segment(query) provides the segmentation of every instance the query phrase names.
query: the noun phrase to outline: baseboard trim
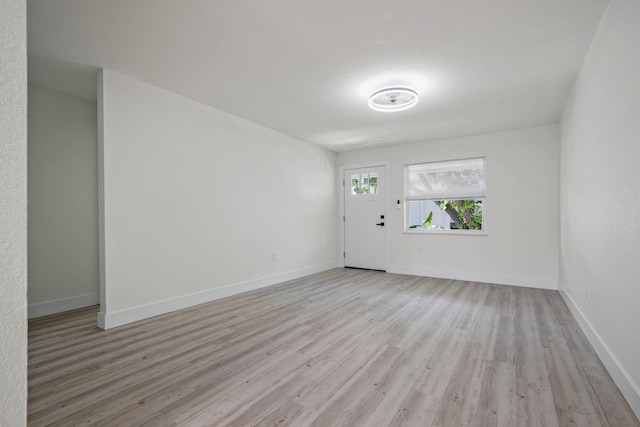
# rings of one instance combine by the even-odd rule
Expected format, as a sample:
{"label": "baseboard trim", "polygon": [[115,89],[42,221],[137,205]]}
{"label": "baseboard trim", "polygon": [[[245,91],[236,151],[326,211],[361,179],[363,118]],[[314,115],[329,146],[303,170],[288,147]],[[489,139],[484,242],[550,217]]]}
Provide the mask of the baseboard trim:
{"label": "baseboard trim", "polygon": [[404,274],[418,276],[430,277],[459,280],[524,287],[553,290],[557,290],[558,286],[557,281],[543,278],[513,276],[485,273],[454,271],[427,269],[415,267],[398,265],[393,265],[386,269],[388,273]]}
{"label": "baseboard trim", "polygon": [[587,319],[571,297],[567,292],[562,289],[558,291],[598,356],[625,398],[638,419],[640,419],[640,388],[631,378]]}
{"label": "baseboard trim", "polygon": [[278,274],[238,283],[197,293],[161,301],[114,312],[98,312],[97,326],[104,329],[109,329],[193,306],[269,286],[332,269],[337,267],[337,263],[334,262]]}
{"label": "baseboard trim", "polygon": [[45,316],[82,308],[88,307],[99,304],[99,293],[93,293],[74,297],[66,298],[40,303],[32,304],[28,306],[28,318],[30,319]]}

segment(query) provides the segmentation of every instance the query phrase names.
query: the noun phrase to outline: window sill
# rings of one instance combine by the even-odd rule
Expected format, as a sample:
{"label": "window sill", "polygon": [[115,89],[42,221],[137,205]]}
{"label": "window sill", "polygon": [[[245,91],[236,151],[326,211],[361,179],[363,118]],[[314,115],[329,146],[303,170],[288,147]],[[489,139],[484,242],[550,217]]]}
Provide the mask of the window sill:
{"label": "window sill", "polygon": [[413,234],[420,235],[418,234],[441,235],[446,235],[469,236],[488,236],[488,232],[486,231],[457,230],[433,230],[415,229],[410,230],[404,230],[402,234]]}

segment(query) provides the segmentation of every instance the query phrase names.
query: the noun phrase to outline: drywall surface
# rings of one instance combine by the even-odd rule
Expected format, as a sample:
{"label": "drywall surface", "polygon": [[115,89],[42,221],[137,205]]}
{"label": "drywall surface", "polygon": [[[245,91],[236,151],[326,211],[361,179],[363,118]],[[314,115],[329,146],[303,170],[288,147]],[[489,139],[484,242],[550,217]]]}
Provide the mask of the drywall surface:
{"label": "drywall surface", "polygon": [[26,2],[22,0],[3,0],[0,4],[0,107],[0,207],[0,307],[0,426],[26,426],[27,370],[27,114],[26,25]]}
{"label": "drywall surface", "polygon": [[28,160],[28,206],[28,266],[29,280],[28,293],[29,305],[99,293],[98,264],[98,171],[97,148],[97,120],[96,103],[84,100],[37,86],[29,85]]}
{"label": "drywall surface", "polygon": [[[390,221],[390,264],[387,271],[547,288],[557,288],[558,265],[558,128],[554,125],[541,127],[438,141],[340,153],[338,157],[338,164],[345,165],[361,162],[389,161],[391,166],[391,197],[389,201],[392,205]],[[396,200],[404,201],[404,166],[408,164],[475,157],[486,157],[486,179],[487,195],[484,208],[487,235],[413,234],[404,232],[404,209],[395,209]]]}
{"label": "drywall surface", "polygon": [[608,6],[564,112],[561,124],[561,250],[560,287],[570,296],[635,386],[638,394],[640,381],[640,335],[636,329],[640,322],[640,288],[639,284],[640,270],[640,138],[640,52],[637,45],[640,38],[640,2],[633,0],[613,0]]}
{"label": "drywall surface", "polygon": [[337,231],[335,154],[151,85],[108,70],[103,70],[99,92],[102,134],[99,150],[102,166],[104,278],[105,297],[101,304],[101,312],[108,313],[201,292],[233,284],[336,261]]}

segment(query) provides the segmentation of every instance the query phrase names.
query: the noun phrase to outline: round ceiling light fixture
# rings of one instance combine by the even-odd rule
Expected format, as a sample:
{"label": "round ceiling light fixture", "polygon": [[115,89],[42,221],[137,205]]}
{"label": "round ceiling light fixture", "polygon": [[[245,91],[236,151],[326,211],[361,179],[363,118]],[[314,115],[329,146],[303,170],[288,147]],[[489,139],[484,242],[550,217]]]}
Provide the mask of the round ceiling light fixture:
{"label": "round ceiling light fixture", "polygon": [[408,109],[416,105],[419,98],[418,93],[413,89],[406,87],[391,87],[380,89],[369,96],[369,107],[372,109],[377,111],[390,112],[400,111]]}

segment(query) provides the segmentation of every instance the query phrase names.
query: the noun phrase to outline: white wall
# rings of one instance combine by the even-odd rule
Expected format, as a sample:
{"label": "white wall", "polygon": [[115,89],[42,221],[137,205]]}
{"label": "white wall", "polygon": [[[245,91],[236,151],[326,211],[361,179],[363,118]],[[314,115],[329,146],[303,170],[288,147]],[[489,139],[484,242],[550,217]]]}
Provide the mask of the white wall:
{"label": "white wall", "polygon": [[105,297],[101,302],[101,313],[112,313],[225,286],[336,262],[337,232],[335,154],[159,88],[105,69],[99,92],[99,116],[103,117],[101,149],[104,236],[103,242]]}
{"label": "white wall", "polygon": [[98,171],[97,148],[97,118],[96,103],[83,100],[38,86],[29,85],[28,158],[28,224],[28,267],[29,279],[28,294],[30,310],[54,306],[56,302],[75,300],[81,296],[93,295],[97,303],[99,290],[98,269]]}
{"label": "white wall", "polygon": [[[388,271],[403,273],[549,288],[557,288],[558,260],[558,130],[556,125],[437,141],[339,153],[337,162],[342,165],[353,163],[388,160],[391,165],[391,203],[404,198],[404,164],[486,156],[487,194],[485,212],[486,236],[417,234],[403,233],[403,211],[392,208],[390,222],[390,265]],[[422,246],[424,253],[418,253]]]}
{"label": "white wall", "polygon": [[634,410],[640,415],[640,333],[636,332],[640,321],[640,100],[640,3],[636,0],[614,0],[609,3],[564,113],[561,124],[561,254],[560,285],[576,306],[630,381],[636,397]]}
{"label": "white wall", "polygon": [[27,95],[26,44],[26,0],[3,0],[0,5],[0,123],[0,337],[0,426],[17,426],[26,425],[27,374],[27,175],[27,118],[26,113]]}

